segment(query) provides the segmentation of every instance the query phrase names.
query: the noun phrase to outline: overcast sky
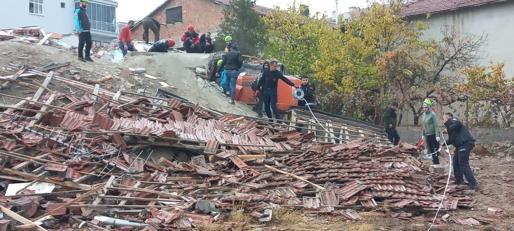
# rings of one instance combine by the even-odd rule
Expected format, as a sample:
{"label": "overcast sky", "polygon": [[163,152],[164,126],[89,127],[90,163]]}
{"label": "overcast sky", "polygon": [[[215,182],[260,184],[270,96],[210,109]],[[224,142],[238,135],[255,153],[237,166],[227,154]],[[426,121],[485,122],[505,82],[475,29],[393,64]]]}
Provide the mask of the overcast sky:
{"label": "overcast sky", "polygon": [[[164,0],[118,0],[117,17],[118,21],[127,21],[131,19],[136,20],[142,19],[143,17],[147,15],[158,6],[164,2]],[[296,0],[297,3],[301,3],[309,6],[310,8],[311,14],[316,12],[325,13],[329,16],[331,16],[332,12],[336,10],[335,0]],[[339,13],[347,12],[349,7],[357,6],[360,7],[368,6],[368,0],[339,0]],[[257,0],[257,4],[268,7],[278,6],[282,8],[286,8],[292,5],[295,0]]]}

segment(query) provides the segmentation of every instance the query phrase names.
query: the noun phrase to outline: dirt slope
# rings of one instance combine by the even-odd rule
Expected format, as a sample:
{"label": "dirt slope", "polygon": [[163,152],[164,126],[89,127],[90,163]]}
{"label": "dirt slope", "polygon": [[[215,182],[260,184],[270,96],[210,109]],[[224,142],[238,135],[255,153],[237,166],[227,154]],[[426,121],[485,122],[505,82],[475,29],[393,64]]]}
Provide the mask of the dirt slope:
{"label": "dirt slope", "polygon": [[203,67],[208,63],[209,55],[205,54],[168,53],[166,54],[144,55],[139,55],[131,56],[121,64],[127,68],[145,67],[148,74],[160,77],[169,84],[177,88],[174,93],[182,97],[206,107],[225,112],[233,113],[237,114],[254,116],[255,114],[248,105],[240,104],[232,105],[228,103],[228,98],[222,95],[220,91],[213,87],[205,80],[196,77],[194,70],[197,67]]}

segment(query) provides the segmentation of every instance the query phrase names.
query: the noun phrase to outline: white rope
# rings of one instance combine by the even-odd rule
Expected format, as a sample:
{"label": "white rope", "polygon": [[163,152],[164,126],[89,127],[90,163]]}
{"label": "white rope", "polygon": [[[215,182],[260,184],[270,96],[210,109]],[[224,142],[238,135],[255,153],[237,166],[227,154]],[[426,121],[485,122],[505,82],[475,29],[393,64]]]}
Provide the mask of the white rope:
{"label": "white rope", "polygon": [[448,175],[446,185],[443,194],[443,196],[440,202],[436,213],[434,217],[428,230],[429,231],[431,230],[433,226],[442,207],[447,191],[450,181],[452,169],[452,159],[449,148],[444,137],[444,134],[441,133],[442,136],[441,136],[445,145],[445,151],[447,152],[449,159],[449,164]]}
{"label": "white rope", "polygon": [[312,116],[319,125],[320,126],[324,129],[327,134],[330,134],[331,137],[340,141],[342,141],[341,139],[337,137],[331,132],[322,125],[322,124],[315,115],[310,107],[309,103],[302,97],[303,98],[298,98],[298,100],[302,100],[306,103],[305,104],[310,112]]}

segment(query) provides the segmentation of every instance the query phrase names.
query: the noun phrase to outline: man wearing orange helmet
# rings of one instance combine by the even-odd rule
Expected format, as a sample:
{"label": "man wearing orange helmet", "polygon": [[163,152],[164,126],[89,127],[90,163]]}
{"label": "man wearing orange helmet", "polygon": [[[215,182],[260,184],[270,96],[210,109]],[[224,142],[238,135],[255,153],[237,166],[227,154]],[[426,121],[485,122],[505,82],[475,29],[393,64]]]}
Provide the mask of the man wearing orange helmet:
{"label": "man wearing orange helmet", "polygon": [[147,51],[150,52],[168,52],[168,49],[172,48],[175,44],[175,42],[173,39],[170,39],[166,40],[160,40],[153,44],[151,48]]}

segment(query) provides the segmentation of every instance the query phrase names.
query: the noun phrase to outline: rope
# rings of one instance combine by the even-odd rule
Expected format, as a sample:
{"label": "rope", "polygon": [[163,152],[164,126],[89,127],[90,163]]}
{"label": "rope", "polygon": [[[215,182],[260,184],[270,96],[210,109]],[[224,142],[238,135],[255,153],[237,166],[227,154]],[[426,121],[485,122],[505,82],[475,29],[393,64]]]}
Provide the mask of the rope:
{"label": "rope", "polygon": [[439,213],[441,209],[447,192],[450,181],[451,176],[452,164],[452,159],[449,148],[447,144],[443,134],[440,134],[443,136],[441,136],[445,145],[445,150],[447,153],[449,157],[449,168],[447,180],[445,188],[443,194],[443,196],[439,204],[438,208],[434,217],[428,230],[429,231],[431,230]]}
{"label": "rope", "polygon": [[304,101],[310,113],[314,119],[317,124],[322,127],[324,131],[328,134],[334,139],[336,139],[341,142],[342,140],[342,139],[334,135],[335,134],[331,132],[323,126],[323,125],[318,119],[313,112],[308,101],[304,99],[304,93],[302,89],[301,88],[297,88],[293,93],[293,97],[297,99],[298,100]]}
{"label": "rope", "polygon": [[[429,231],[433,228],[433,226],[442,207],[447,192],[451,177],[452,165],[452,159],[449,148],[443,134],[441,133],[443,141],[445,145],[445,151],[447,152],[449,159],[449,167],[447,180],[443,194],[437,210],[435,215],[428,230]],[[328,134],[332,135],[336,139],[341,140],[340,138],[336,137],[329,131],[325,128],[315,115],[310,107],[309,103],[304,99],[303,94],[293,94],[293,96],[299,100],[303,100],[305,103],[312,116],[315,120]],[[428,155],[432,155],[436,153],[441,151],[441,146],[438,150]]]}

